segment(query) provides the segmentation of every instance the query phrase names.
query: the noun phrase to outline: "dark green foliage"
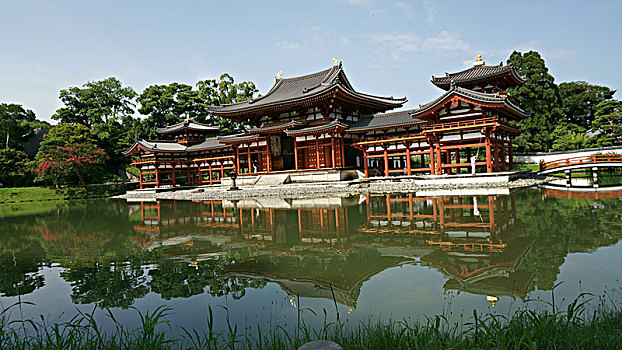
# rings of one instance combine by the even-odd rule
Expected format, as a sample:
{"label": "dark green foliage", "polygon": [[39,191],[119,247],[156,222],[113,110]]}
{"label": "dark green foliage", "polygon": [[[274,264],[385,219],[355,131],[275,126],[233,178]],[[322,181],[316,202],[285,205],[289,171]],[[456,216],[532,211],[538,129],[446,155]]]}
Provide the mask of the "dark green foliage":
{"label": "dark green foliage", "polygon": [[52,118],[64,123],[81,124],[90,127],[111,122],[124,121],[129,118],[134,112],[134,100],[136,93],[131,87],[123,87],[121,82],[113,77],[98,81],[86,82],[82,87],[72,87],[60,91],[59,99],[66,105],[56,111]]}
{"label": "dark green foliage", "polygon": [[[253,82],[247,81],[236,84],[233,78],[227,73],[223,73],[218,80],[214,79],[199,81],[196,85],[198,89],[200,98],[202,102],[209,106],[217,106],[245,101],[254,98],[258,90]],[[210,123],[221,126],[220,135],[226,135],[238,132],[243,131],[243,124],[229,119],[211,116]]]}
{"label": "dark green foliage", "polygon": [[22,186],[31,184],[34,178],[34,173],[33,168],[29,163],[31,162],[25,152],[11,148],[0,149],[0,182],[4,187],[9,186]]}
{"label": "dark green foliage", "polygon": [[198,122],[205,121],[208,115],[205,105],[201,103],[199,96],[199,92],[195,90],[189,85],[177,83],[172,83],[168,85],[153,85],[146,88],[137,99],[141,106],[138,111],[148,117],[142,121],[143,126],[141,131],[141,136],[146,138],[155,139],[158,137],[156,129],[180,122],[187,118],[192,118]]}
{"label": "dark green foliage", "polygon": [[518,102],[520,107],[531,114],[529,118],[515,123],[524,132],[514,140],[518,150],[527,152],[538,151],[545,151],[550,149],[554,141],[552,133],[555,127],[562,119],[562,99],[553,78],[545,64],[544,60],[538,52],[531,51],[524,54],[514,50],[507,62],[515,67],[521,75],[526,76],[526,83],[518,88],[508,89],[509,95]]}
{"label": "dark green foliage", "polygon": [[607,100],[599,103],[596,107],[595,118],[592,124],[592,131],[596,133],[594,144],[599,147],[608,146],[612,146],[622,144],[622,101],[612,100]]}
{"label": "dark green foliage", "polygon": [[2,103],[0,106],[0,138],[2,147],[8,148],[12,148],[20,150],[22,149],[21,143],[22,139],[22,135],[28,134],[31,130],[35,128],[36,117],[33,111],[24,109],[21,105],[15,104],[10,104]]}
{"label": "dark green foliage", "polygon": [[562,99],[562,112],[566,122],[584,128],[589,128],[594,120],[597,106],[600,102],[612,99],[616,91],[604,86],[594,85],[588,83],[584,81],[579,81],[575,82],[564,82],[559,85],[559,92]]}
{"label": "dark green foliage", "polygon": [[557,151],[572,150],[590,147],[591,141],[590,137],[588,136],[584,127],[578,126],[575,124],[564,122],[560,122],[553,130],[552,134],[553,142],[550,150]]}

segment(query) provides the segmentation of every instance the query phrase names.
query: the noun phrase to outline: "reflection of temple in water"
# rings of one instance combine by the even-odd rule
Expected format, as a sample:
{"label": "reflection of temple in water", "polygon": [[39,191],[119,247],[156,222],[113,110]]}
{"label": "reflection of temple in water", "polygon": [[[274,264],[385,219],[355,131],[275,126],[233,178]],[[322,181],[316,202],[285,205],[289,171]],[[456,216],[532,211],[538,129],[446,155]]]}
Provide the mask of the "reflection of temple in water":
{"label": "reflection of temple in water", "polygon": [[170,202],[141,203],[141,220],[134,227],[142,236],[141,246],[151,249],[161,246],[169,247],[166,253],[192,260],[206,258],[229,247],[247,247],[252,250],[251,257],[237,261],[226,269],[225,273],[238,276],[262,278],[278,283],[287,293],[304,297],[332,298],[332,292],[340,303],[354,307],[363,282],[388,268],[418,261],[434,268],[449,277],[444,289],[496,296],[505,295],[524,297],[530,288],[533,274],[520,269],[520,264],[534,241],[518,236],[524,225],[516,220],[513,196],[463,197],[417,197],[411,194],[399,195],[391,194],[365,197],[309,199],[259,199],[234,201]]}

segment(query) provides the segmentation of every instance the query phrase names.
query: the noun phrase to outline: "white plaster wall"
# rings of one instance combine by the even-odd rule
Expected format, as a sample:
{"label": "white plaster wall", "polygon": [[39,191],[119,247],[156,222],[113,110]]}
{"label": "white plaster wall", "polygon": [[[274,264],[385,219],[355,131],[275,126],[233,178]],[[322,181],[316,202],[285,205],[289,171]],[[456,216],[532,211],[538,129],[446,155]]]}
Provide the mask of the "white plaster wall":
{"label": "white plaster wall", "polygon": [[514,163],[529,163],[536,164],[541,161],[547,162],[574,157],[588,156],[599,153],[611,153],[622,154],[622,146],[617,146],[613,147],[608,147],[577,150],[568,151],[550,152],[542,152],[531,154],[514,154]]}

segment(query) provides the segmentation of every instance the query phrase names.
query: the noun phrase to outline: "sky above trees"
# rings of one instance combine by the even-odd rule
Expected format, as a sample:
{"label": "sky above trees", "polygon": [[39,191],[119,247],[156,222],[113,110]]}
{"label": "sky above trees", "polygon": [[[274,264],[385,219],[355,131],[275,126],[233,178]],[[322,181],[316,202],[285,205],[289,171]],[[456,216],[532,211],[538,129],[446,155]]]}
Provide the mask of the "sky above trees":
{"label": "sky above trees", "polygon": [[622,90],[622,70],[617,66],[622,60],[622,48],[619,44],[622,24],[618,19],[622,6],[621,1],[474,1],[444,1],[428,0],[406,1],[350,0],[286,1],[124,1],[86,2],[77,0],[57,2],[43,0],[27,1],[0,0],[0,29],[3,45],[0,55],[0,101],[21,104],[34,111],[39,119],[51,121],[50,116],[63,105],[59,99],[59,90],[114,76],[138,92],[153,84],[184,83],[192,85],[197,81],[214,78],[226,71],[240,81],[253,81],[263,95],[271,87],[278,70],[286,77],[304,74],[332,66],[332,57],[340,59],[355,88],[366,93],[409,97],[407,108],[413,108],[438,96],[440,91],[429,82],[431,76],[467,68],[479,53],[489,65],[506,61],[512,51],[536,50],[541,53],[557,83],[580,80]]}

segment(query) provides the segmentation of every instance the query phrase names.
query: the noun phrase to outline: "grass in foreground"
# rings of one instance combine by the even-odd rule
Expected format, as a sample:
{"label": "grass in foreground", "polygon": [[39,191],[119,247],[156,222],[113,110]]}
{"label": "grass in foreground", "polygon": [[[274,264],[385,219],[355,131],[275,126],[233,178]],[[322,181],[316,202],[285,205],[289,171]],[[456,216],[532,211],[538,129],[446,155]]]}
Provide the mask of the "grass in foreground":
{"label": "grass in foreground", "polygon": [[622,310],[601,307],[587,315],[584,299],[580,296],[562,312],[539,312],[528,310],[517,311],[511,319],[496,315],[484,315],[474,312],[470,323],[461,326],[451,323],[445,316],[435,316],[421,323],[397,322],[364,322],[357,325],[346,327],[340,322],[325,322],[321,329],[313,329],[305,325],[302,319],[293,335],[278,325],[272,329],[256,329],[254,337],[250,335],[250,329],[240,330],[226,319],[227,332],[214,332],[214,320],[211,307],[207,318],[207,331],[203,333],[178,327],[181,331],[181,336],[169,336],[175,326],[166,320],[168,308],[160,307],[150,313],[143,314],[137,311],[143,326],[130,331],[117,321],[108,309],[108,314],[116,326],[115,332],[104,332],[91,315],[80,313],[67,323],[46,323],[41,316],[41,321],[8,321],[7,312],[9,308],[0,313],[0,348],[21,349],[279,349],[295,349],[307,342],[318,339],[334,340],[346,349],[622,349]]}
{"label": "grass in foreground", "polygon": [[0,188],[0,203],[13,202],[38,201],[52,200],[77,199],[107,197],[124,192],[125,189],[122,184],[110,184],[108,185],[90,185],[87,193],[83,187],[65,187],[60,189],[56,189],[51,187],[26,187]]}

